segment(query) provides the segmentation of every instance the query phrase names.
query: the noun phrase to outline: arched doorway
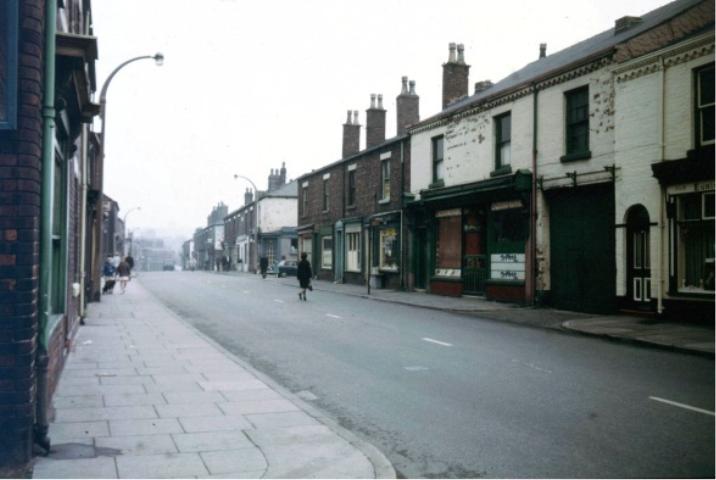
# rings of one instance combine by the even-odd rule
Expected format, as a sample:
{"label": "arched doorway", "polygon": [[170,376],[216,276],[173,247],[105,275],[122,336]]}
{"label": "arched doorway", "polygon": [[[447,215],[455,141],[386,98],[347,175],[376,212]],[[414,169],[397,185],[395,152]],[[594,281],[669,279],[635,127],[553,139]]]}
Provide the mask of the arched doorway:
{"label": "arched doorway", "polygon": [[626,217],[627,234],[626,261],[627,298],[633,307],[646,310],[650,309],[651,299],[651,270],[650,247],[650,224],[648,211],[643,205],[638,204],[629,208]]}

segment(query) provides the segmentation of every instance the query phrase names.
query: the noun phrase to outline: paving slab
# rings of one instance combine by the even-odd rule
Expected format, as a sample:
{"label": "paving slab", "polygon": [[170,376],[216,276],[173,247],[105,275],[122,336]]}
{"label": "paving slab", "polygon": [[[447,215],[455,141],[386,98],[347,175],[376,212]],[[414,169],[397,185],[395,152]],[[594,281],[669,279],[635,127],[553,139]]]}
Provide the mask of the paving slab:
{"label": "paving slab", "polygon": [[236,415],[224,415],[212,417],[187,417],[178,419],[186,433],[210,432],[242,430],[253,428],[251,424],[245,417]]}
{"label": "paving slab", "polygon": [[50,462],[39,461],[35,463],[33,470],[33,478],[117,478],[117,468],[113,457],[99,457],[97,458],[89,458],[65,460],[57,460]]}
{"label": "paving slab", "polygon": [[99,448],[118,450],[120,455],[155,455],[162,454],[177,453],[177,449],[170,435],[133,435],[125,436],[99,437],[95,439],[95,446]]}
{"label": "paving slab", "polygon": [[258,474],[256,478],[263,476],[268,466],[265,458],[261,451],[255,448],[250,448],[246,449],[241,449],[212,452],[204,452],[200,454],[206,465],[211,475],[224,474],[231,474],[241,472],[248,474]]}
{"label": "paving slab", "polygon": [[209,473],[201,457],[196,453],[178,453],[176,454],[150,455],[144,456],[121,456],[116,458],[117,468],[119,474],[119,478],[178,478],[207,477]]}
{"label": "paving slab", "polygon": [[113,420],[109,421],[109,428],[113,435],[121,436],[138,435],[153,435],[164,434],[183,433],[184,431],[177,418],[159,418],[157,419],[131,420]]}

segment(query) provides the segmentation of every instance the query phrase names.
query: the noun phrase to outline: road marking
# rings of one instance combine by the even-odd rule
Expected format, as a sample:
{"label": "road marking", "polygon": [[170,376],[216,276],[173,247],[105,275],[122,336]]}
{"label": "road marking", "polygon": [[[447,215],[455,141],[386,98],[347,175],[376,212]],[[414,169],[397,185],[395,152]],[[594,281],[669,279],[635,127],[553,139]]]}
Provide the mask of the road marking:
{"label": "road marking", "polygon": [[659,397],[649,396],[649,399],[659,402],[682,408],[711,416],[715,416],[714,412],[677,402],[665,399]]}
{"label": "road marking", "polygon": [[342,317],[340,316],[328,313],[327,312],[326,316],[332,318],[337,319],[341,319]]}
{"label": "road marking", "polygon": [[430,338],[426,337],[424,337],[421,339],[427,342],[434,343],[443,346],[449,347],[453,346],[452,344],[444,342]]}
{"label": "road marking", "polygon": [[407,366],[403,368],[408,371],[425,371],[429,369],[427,367],[419,366]]}
{"label": "road marking", "polygon": [[278,299],[274,299],[274,302],[279,303],[286,303],[282,300]]}

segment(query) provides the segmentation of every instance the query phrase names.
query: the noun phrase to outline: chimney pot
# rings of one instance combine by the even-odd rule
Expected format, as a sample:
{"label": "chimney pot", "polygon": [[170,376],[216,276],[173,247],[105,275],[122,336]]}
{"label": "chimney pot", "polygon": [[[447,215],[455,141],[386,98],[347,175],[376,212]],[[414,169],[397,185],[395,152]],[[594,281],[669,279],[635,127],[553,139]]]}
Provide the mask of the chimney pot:
{"label": "chimney pot", "polygon": [[540,43],[540,51],[539,58],[542,58],[546,57],[546,53],[547,45],[546,43]]}
{"label": "chimney pot", "polygon": [[461,64],[465,64],[464,51],[464,45],[462,44],[458,44],[457,46],[457,50],[458,54],[457,63]]}
{"label": "chimney pot", "polygon": [[409,83],[410,87],[409,94],[412,95],[416,95],[415,88],[416,82],[415,80],[411,80]]}
{"label": "chimney pot", "polygon": [[402,94],[406,94],[408,93],[407,86],[408,82],[408,78],[407,76],[403,76],[401,80],[402,82],[401,96]]}
{"label": "chimney pot", "polygon": [[377,96],[378,104],[377,108],[381,110],[383,109],[383,98],[382,94],[378,94]]}
{"label": "chimney pot", "polygon": [[354,122],[352,122],[356,125],[359,125],[358,114],[358,110],[354,110],[353,114],[354,118]]}
{"label": "chimney pot", "polygon": [[347,117],[346,124],[350,125],[352,123],[351,120],[351,110],[348,110],[347,113]]}
{"label": "chimney pot", "polygon": [[370,108],[373,109],[374,109],[376,105],[375,103],[376,99],[376,94],[371,94],[370,99],[371,97],[371,101]]}
{"label": "chimney pot", "polygon": [[449,45],[449,56],[448,63],[455,63],[456,61],[456,44],[452,42]]}

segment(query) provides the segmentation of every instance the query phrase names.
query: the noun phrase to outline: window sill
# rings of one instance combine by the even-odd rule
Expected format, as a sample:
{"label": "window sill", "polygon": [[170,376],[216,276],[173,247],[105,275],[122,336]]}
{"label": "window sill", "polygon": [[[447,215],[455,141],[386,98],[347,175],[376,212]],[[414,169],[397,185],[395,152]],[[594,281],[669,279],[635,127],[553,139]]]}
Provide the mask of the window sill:
{"label": "window sill", "polygon": [[354,210],[356,209],[356,205],[354,204],[350,205],[348,205],[346,206],[346,210]]}
{"label": "window sill", "polygon": [[441,188],[445,186],[444,181],[443,179],[439,179],[429,184],[428,188],[431,189],[437,188]]}
{"label": "window sill", "polygon": [[512,173],[512,170],[511,165],[506,165],[495,169],[495,170],[490,173],[490,177],[495,177]]}
{"label": "window sill", "polygon": [[564,155],[565,156],[560,157],[560,161],[564,163],[582,160],[586,160],[591,158],[591,151],[584,151],[582,152],[576,152]]}
{"label": "window sill", "polygon": [[382,205],[390,203],[390,198],[385,198],[378,201],[378,204]]}

